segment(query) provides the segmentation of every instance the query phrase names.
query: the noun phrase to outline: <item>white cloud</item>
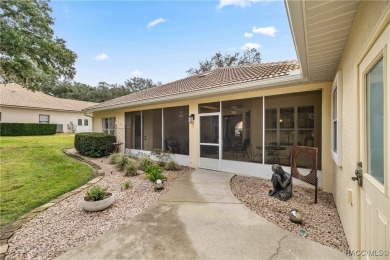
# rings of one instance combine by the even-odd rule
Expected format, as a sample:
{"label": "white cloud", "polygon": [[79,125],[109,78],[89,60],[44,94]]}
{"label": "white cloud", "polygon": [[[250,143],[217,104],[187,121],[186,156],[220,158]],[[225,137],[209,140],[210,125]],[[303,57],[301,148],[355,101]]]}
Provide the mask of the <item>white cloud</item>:
{"label": "white cloud", "polygon": [[132,72],[131,71],[131,76],[135,77],[139,77],[143,75],[143,73],[139,70],[138,69],[136,70]]}
{"label": "white cloud", "polygon": [[167,20],[163,18],[160,18],[156,19],[148,23],[147,26],[148,29],[157,25],[164,22],[167,22]]}
{"label": "white cloud", "polygon": [[100,54],[94,57],[95,60],[98,61],[102,61],[108,59],[109,56],[105,53],[101,53],[103,54]]}
{"label": "white cloud", "polygon": [[260,44],[248,42],[249,43],[244,44],[241,48],[243,50],[251,49],[255,49],[257,50],[262,47],[261,46]]}
{"label": "white cloud", "polygon": [[244,35],[245,38],[250,38],[254,36],[252,35],[254,34],[245,32]]}
{"label": "white cloud", "polygon": [[271,36],[275,36],[275,34],[277,31],[277,30],[274,26],[264,27],[259,27],[253,26],[252,28],[252,32],[255,33]]}
{"label": "white cloud", "polygon": [[218,4],[217,9],[222,9],[223,7],[231,5],[236,6],[244,7],[251,6],[252,3],[260,2],[266,0],[220,0],[219,5]]}

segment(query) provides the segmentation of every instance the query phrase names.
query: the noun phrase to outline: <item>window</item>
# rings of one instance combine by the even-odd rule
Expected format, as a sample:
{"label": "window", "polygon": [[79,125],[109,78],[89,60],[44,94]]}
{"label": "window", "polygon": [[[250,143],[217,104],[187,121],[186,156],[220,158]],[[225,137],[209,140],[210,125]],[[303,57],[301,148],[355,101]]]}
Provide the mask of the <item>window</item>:
{"label": "window", "polygon": [[78,126],[82,126],[82,119],[78,119]]}
{"label": "window", "polygon": [[104,133],[112,134],[115,135],[115,125],[116,121],[115,117],[111,117],[113,118],[103,118],[103,126],[102,128]]}
{"label": "window", "polygon": [[332,143],[333,143],[332,150],[333,152],[337,153],[337,84],[334,90],[333,89],[332,98],[332,103],[333,101],[332,108],[333,109],[332,116],[333,134],[334,137]]}
{"label": "window", "polygon": [[88,126],[89,124],[89,123],[88,119],[84,119],[84,126]]}
{"label": "window", "polygon": [[331,151],[332,157],[337,166],[342,166],[342,151],[341,153],[342,147],[341,141],[342,131],[341,119],[342,103],[342,74],[340,70],[336,75],[335,79],[333,83],[331,101]]}
{"label": "window", "polygon": [[171,148],[172,152],[176,154],[189,155],[189,122],[188,124],[189,106],[180,106],[178,107],[174,107],[164,108],[163,113],[164,128],[163,129],[163,140],[165,149]]}
{"label": "window", "polygon": [[157,148],[166,150],[170,149],[175,154],[189,155],[189,125],[188,120],[189,110],[189,106],[182,106],[180,107],[171,107],[167,108],[130,112],[125,113],[125,123],[126,127],[125,132],[125,140],[126,148],[149,151]]}
{"label": "window", "polygon": [[234,136],[238,136],[238,137],[242,136],[243,126],[243,121],[241,121],[236,124],[234,134],[235,132]]}
{"label": "window", "polygon": [[263,139],[263,119],[263,97],[252,98],[222,101],[221,115],[222,117],[221,123],[222,133],[222,160],[246,161],[256,163],[262,163],[262,157],[260,153]]}
{"label": "window", "polygon": [[382,184],[384,184],[384,144],[385,142],[384,135],[384,65],[383,58],[381,58],[367,74],[366,77],[366,102],[367,106],[366,111],[367,129],[367,133],[368,163],[368,173],[376,179]]}
{"label": "window", "polygon": [[49,115],[45,115],[41,114],[39,116],[39,123],[48,124],[49,124],[49,120],[50,116]]}
{"label": "window", "polygon": [[[322,95],[321,91],[309,91],[304,92],[289,94],[270,96],[265,97],[265,115],[264,146],[262,151],[265,155],[265,163],[270,164],[278,163],[284,165],[290,165],[290,157],[291,151],[294,145],[313,147],[318,147],[318,158],[321,158],[321,117]],[[296,166],[306,168],[311,166],[310,158],[302,157],[298,157]],[[318,168],[321,169],[321,161],[318,161]]]}

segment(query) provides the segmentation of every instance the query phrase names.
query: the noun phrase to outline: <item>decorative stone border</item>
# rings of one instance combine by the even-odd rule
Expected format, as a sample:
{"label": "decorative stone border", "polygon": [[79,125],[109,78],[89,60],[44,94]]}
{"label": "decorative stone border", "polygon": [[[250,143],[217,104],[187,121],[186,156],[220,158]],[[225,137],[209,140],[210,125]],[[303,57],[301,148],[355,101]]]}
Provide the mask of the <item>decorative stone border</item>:
{"label": "decorative stone border", "polygon": [[85,184],[76,189],[66,193],[56,198],[45,204],[40,206],[25,214],[20,217],[12,223],[5,226],[0,229],[0,260],[4,260],[8,250],[8,240],[13,236],[15,232],[41,212],[51,207],[65,199],[82,191],[86,189],[99,181],[104,177],[104,173],[100,166],[86,160],[82,157],[77,154],[72,153],[71,151],[76,151],[73,149],[67,149],[62,151],[68,156],[72,157],[87,165],[92,168],[93,173],[92,174],[93,179],[92,179]]}

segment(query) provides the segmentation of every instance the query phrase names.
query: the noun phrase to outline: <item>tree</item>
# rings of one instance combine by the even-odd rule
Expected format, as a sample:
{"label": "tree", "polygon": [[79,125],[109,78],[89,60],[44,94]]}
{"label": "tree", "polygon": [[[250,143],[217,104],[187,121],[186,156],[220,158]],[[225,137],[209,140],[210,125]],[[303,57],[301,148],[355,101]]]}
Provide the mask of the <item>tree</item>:
{"label": "tree", "polygon": [[61,78],[66,79],[72,79],[75,74],[75,69],[73,66],[77,57],[75,53],[66,48],[65,41],[60,38],[54,38],[54,33],[50,26],[54,25],[54,20],[50,15],[52,10],[49,6],[49,0],[0,0],[0,81],[5,83],[10,82],[15,82],[27,88],[34,90],[40,89],[45,83],[54,81]]}
{"label": "tree", "polygon": [[258,50],[253,48],[254,49],[245,49],[242,54],[238,53],[230,54],[223,54],[220,52],[215,53],[213,57],[212,56],[210,60],[206,58],[204,61],[199,61],[199,68],[190,68],[185,72],[189,75],[194,75],[206,72],[219,67],[233,66],[244,65],[256,64],[261,62],[261,55]]}
{"label": "tree", "polygon": [[149,88],[157,86],[151,79],[141,78],[137,77],[133,77],[125,81],[124,85],[130,92],[131,93],[141,91],[146,89]]}
{"label": "tree", "polygon": [[71,99],[84,101],[97,102],[103,102],[112,99],[130,94],[138,91],[157,86],[162,84],[159,81],[156,85],[151,79],[133,77],[132,79],[126,80],[124,84],[110,84],[106,82],[99,82],[96,87],[81,83],[77,82],[67,81],[51,81],[42,84],[40,90],[45,93],[59,98]]}

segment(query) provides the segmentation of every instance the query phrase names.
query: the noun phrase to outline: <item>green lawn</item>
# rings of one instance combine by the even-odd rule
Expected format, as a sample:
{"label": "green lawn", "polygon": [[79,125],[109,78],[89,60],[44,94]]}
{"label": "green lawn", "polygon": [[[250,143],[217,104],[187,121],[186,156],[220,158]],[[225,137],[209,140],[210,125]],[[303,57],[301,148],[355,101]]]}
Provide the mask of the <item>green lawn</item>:
{"label": "green lawn", "polygon": [[20,216],[60,195],[76,188],[87,182],[91,178],[92,170],[87,166],[74,159],[70,158],[63,153],[61,149],[74,147],[74,136],[69,134],[57,134],[53,136],[4,137],[0,137],[0,227],[13,221]]}

